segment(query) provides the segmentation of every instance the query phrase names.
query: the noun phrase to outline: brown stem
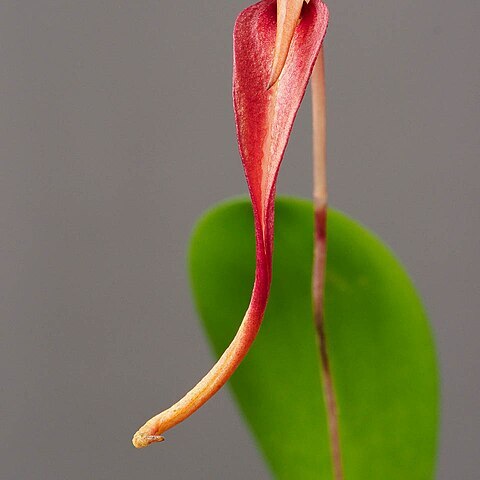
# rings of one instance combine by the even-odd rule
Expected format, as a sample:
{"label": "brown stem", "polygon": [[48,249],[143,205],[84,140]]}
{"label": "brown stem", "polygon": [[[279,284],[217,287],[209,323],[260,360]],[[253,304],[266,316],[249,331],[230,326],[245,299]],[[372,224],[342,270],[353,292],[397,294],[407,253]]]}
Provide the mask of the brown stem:
{"label": "brown stem", "polygon": [[339,420],[333,381],[330,368],[325,330],[324,311],[324,299],[327,239],[326,235],[327,205],[328,201],[326,179],[326,103],[323,47],[322,47],[315,65],[312,76],[312,106],[313,128],[313,187],[314,209],[314,258],[312,283],[313,311],[321,362],[323,389],[326,407],[334,480],[340,480],[344,479],[343,472],[339,432]]}

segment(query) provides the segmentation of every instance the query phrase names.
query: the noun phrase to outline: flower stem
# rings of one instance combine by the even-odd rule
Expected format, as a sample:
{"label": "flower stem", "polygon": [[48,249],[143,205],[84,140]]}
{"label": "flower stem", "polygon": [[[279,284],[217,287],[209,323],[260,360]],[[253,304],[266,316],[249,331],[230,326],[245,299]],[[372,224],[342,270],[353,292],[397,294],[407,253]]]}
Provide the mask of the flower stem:
{"label": "flower stem", "polygon": [[333,472],[335,480],[343,480],[343,472],[339,432],[339,420],[336,399],[329,361],[325,329],[324,306],[325,275],[326,271],[327,227],[327,206],[328,202],[326,178],[326,101],[323,46],[315,65],[312,76],[312,111],[313,133],[313,188],[314,210],[314,257],[312,287],[314,321],[317,334],[317,340],[320,352],[323,390],[326,407]]}

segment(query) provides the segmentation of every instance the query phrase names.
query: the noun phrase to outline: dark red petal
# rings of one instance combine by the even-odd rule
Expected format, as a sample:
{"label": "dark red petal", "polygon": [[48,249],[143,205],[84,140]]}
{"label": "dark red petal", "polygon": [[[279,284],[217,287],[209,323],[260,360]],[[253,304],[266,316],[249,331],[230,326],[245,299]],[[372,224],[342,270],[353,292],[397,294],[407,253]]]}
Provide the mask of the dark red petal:
{"label": "dark red petal", "polygon": [[295,31],[283,71],[277,83],[270,89],[266,91],[274,54],[277,12],[275,0],[264,0],[244,10],[237,19],[234,31],[234,55],[233,96],[239,148],[253,205],[256,232],[257,278],[266,280],[262,290],[268,294],[270,284],[273,240],[274,206],[275,186],[278,172],[294,121],[326,32],[328,21],[328,10],[325,4],[318,0],[312,0],[302,8],[301,19]]}

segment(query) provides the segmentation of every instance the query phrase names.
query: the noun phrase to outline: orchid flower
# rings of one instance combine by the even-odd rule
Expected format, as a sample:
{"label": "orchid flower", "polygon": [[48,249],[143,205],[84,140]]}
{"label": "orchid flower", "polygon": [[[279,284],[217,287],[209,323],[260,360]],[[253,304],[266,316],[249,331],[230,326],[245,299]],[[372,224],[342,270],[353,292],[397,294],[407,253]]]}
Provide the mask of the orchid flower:
{"label": "orchid flower", "polygon": [[[320,0],[263,0],[244,10],[237,19],[234,30],[233,100],[239,149],[251,198],[254,216],[256,247],[256,265],[255,278],[250,303],[236,335],[219,360],[201,381],[174,405],[151,419],[137,431],[133,439],[134,447],[141,448],[164,440],[162,434],[187,418],[213,396],[227,381],[245,357],[259,330],[268,301],[271,279],[274,226],[274,205],[276,180],[293,124],[322,45],[328,22],[328,9]],[[317,127],[322,128],[321,120],[317,118]],[[323,215],[325,199],[321,199]],[[321,144],[316,146],[317,150],[323,148]],[[321,280],[318,287],[322,289]]]}

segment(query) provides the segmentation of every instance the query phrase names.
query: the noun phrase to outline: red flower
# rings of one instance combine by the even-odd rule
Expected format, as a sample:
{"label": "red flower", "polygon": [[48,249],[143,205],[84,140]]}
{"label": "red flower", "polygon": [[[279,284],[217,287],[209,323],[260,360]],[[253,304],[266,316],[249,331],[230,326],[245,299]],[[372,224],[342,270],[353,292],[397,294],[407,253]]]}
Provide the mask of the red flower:
{"label": "red flower", "polygon": [[256,274],[250,304],[234,339],[221,357],[206,376],[176,404],[149,420],[134,436],[133,443],[138,449],[163,440],[162,434],[188,417],[200,407],[224,385],[244,358],[253,342],[260,327],[268,299],[271,277],[274,224],[274,200],[277,175],[297,112],[303,97],[326,32],[328,17],[327,7],[319,0],[309,0],[306,5],[300,0],[263,0],[242,12],[237,19],[234,30],[233,98],[239,148],[251,197],[255,222],[256,252]]}

